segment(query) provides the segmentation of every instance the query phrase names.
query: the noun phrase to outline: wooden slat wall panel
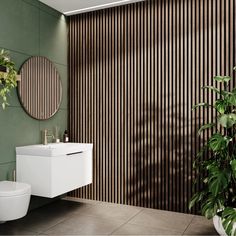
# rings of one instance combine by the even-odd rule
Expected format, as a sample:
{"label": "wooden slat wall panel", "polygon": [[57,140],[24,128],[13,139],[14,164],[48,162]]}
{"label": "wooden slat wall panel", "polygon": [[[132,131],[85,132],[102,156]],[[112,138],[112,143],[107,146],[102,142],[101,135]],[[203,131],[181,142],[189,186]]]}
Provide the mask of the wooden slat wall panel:
{"label": "wooden slat wall panel", "polygon": [[[212,77],[217,74],[229,74],[232,68],[236,63],[235,15],[236,11],[235,0],[167,0],[157,1],[151,0],[139,3],[69,17],[69,125],[71,140],[77,142],[90,142],[94,144],[94,153],[93,184],[70,193],[71,196],[139,206],[184,212],[188,212],[187,204],[192,194],[199,186],[192,188],[192,184],[195,174],[192,168],[194,157],[202,141],[196,134],[202,119],[209,120],[213,119],[215,114],[211,111],[191,111],[191,106],[204,99],[210,102],[214,99],[214,95],[202,93],[201,86],[206,85],[214,85]],[[202,139],[206,139],[211,133],[206,133]]]}

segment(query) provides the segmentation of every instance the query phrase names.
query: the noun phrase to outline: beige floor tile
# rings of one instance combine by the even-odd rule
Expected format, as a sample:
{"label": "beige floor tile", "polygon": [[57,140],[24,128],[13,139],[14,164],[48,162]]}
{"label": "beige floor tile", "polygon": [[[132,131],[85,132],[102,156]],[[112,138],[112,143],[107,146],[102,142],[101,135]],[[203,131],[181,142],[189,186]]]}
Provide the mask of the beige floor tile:
{"label": "beige floor tile", "polygon": [[110,234],[121,226],[123,222],[111,219],[109,220],[100,219],[96,217],[82,215],[75,217],[67,220],[53,227],[44,233],[48,235],[108,235]]}
{"label": "beige floor tile", "polygon": [[214,228],[212,220],[208,220],[204,217],[200,216],[194,216],[194,217],[191,223],[188,227],[184,233],[184,235],[218,235]]}
{"label": "beige floor tile", "polygon": [[169,229],[177,231],[183,233],[192,220],[194,216],[192,215],[185,214],[172,212],[157,210],[156,210],[147,209],[143,210],[128,223],[143,226],[167,230]]}
{"label": "beige floor tile", "polygon": [[170,229],[161,229],[148,227],[137,225],[129,224],[129,223],[122,226],[112,234],[115,235],[182,235],[182,232],[180,232]]}
{"label": "beige floor tile", "polygon": [[119,220],[123,221],[123,223],[127,222],[128,220],[137,214],[142,210],[135,207],[132,207],[123,205],[113,204],[98,204],[88,209],[85,209],[77,213],[79,214],[96,217],[103,219],[112,219]]}
{"label": "beige floor tile", "polygon": [[213,226],[213,221],[211,220],[209,220],[203,216],[194,216],[194,217],[191,223],[197,223],[202,225],[206,225],[209,226],[209,225]]}

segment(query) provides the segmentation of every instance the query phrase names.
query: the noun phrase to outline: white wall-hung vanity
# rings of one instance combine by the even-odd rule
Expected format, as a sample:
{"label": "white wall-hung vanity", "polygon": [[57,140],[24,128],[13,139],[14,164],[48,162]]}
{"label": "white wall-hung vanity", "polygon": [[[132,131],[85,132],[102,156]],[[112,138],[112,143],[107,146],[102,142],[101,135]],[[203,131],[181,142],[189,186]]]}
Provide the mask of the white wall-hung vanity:
{"label": "white wall-hung vanity", "polygon": [[57,143],[59,144],[39,145],[35,145],[20,147],[16,147],[16,171],[17,181],[30,184],[32,188],[32,195],[50,198],[52,198],[84,186],[92,183],[92,150],[93,146],[92,144],[72,143]]}

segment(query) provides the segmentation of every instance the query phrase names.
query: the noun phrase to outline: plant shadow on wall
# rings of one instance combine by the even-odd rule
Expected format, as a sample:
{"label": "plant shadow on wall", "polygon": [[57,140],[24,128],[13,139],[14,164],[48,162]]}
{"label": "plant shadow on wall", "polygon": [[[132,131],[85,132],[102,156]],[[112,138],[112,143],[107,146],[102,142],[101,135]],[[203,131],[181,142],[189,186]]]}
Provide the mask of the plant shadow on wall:
{"label": "plant shadow on wall", "polygon": [[[211,129],[211,135],[198,154],[198,157],[195,163],[198,171],[205,174],[201,177],[202,187],[192,198],[189,205],[190,209],[195,203],[201,203],[201,212],[205,217],[209,219],[213,218],[216,229],[220,235],[236,235],[236,155],[236,88],[231,88],[232,79],[233,73],[232,76],[215,76],[214,79],[218,84],[219,88],[211,86],[205,86],[204,88],[212,91],[217,94],[216,100],[211,104],[204,102],[197,104],[193,108],[205,108],[215,109],[217,113],[216,117],[212,121],[201,126],[199,133],[205,132],[207,130]],[[232,69],[236,72],[236,66]],[[203,158],[207,153],[207,159]]]}
{"label": "plant shadow on wall", "polygon": [[[193,190],[192,182],[196,175],[192,168],[193,160],[203,140],[201,137],[196,138],[196,133],[198,129],[200,120],[198,112],[191,114],[191,104],[177,103],[173,99],[171,104],[165,107],[152,104],[144,106],[146,107],[137,120],[134,129],[137,131],[133,138],[133,142],[131,145],[132,153],[134,160],[133,169],[132,173],[128,179],[128,183],[130,190],[128,197],[133,203],[138,202],[141,206],[166,210],[189,213],[188,203],[194,191],[200,187],[197,184]],[[170,99],[171,95],[167,95],[166,97],[162,97],[162,99]],[[191,211],[197,213],[199,206]],[[186,106],[190,106],[189,112],[186,110]]]}

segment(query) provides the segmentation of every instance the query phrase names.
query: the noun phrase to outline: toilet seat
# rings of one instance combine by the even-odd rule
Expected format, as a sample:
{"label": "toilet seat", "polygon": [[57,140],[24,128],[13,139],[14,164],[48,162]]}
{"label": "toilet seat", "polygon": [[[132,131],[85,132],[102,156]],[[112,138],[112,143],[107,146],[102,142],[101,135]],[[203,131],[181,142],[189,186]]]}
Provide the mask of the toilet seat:
{"label": "toilet seat", "polygon": [[0,197],[6,197],[17,196],[21,195],[28,194],[31,192],[31,186],[25,183],[14,182],[10,181],[0,181]]}

